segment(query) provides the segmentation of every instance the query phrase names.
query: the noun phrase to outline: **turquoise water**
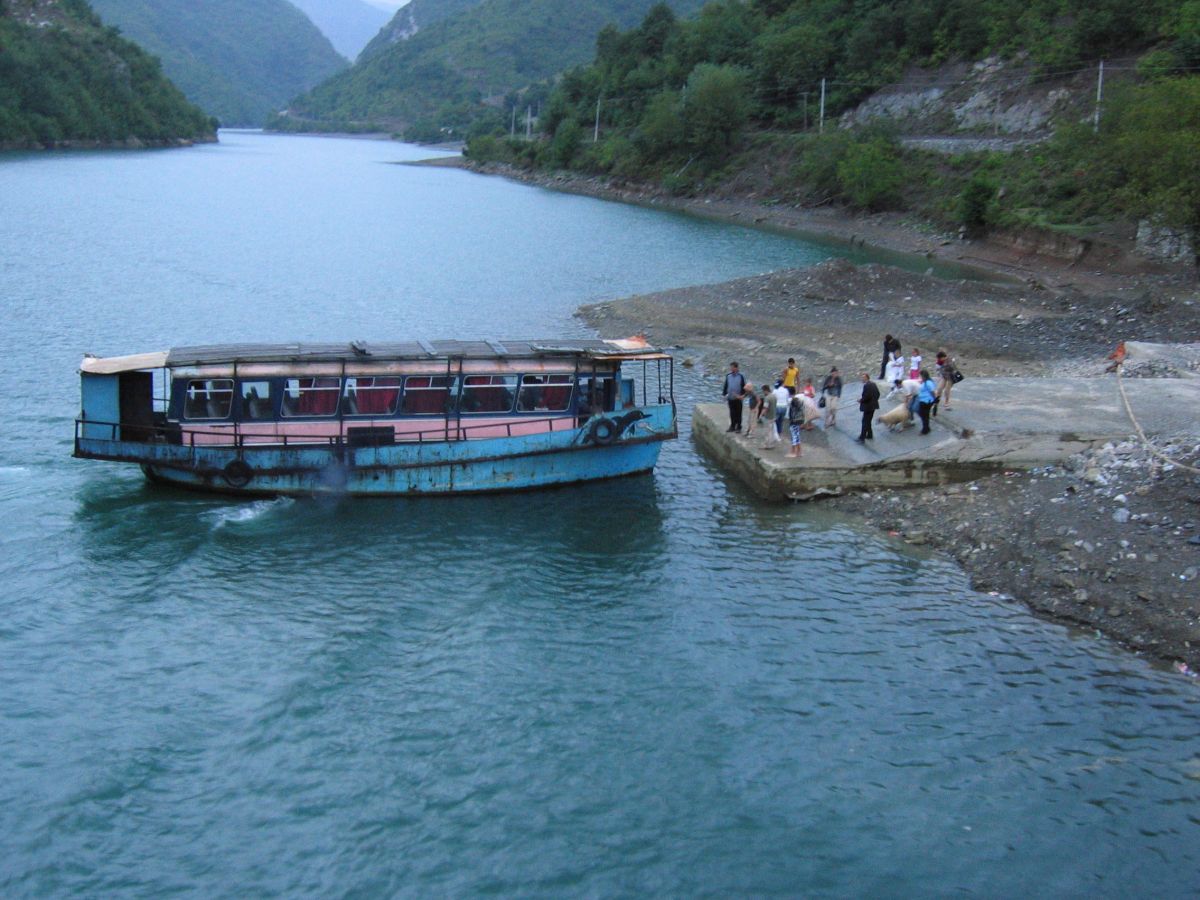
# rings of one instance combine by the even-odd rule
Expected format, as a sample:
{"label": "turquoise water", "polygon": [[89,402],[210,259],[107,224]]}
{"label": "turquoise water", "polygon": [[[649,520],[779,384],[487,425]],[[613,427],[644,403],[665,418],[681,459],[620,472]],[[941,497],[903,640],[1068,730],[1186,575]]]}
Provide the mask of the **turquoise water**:
{"label": "turquoise water", "polygon": [[[814,262],[826,252],[783,237],[549,192],[461,172],[390,165],[426,152],[383,142],[225,134],[219,146],[158,153],[60,154],[0,157],[0,277],[6,358],[0,443],[0,731],[0,896],[943,895],[1193,896],[1200,887],[1200,698],[1193,683],[1149,667],[1101,641],[1034,620],[1019,606],[972,592],[953,565],[914,554],[817,507],[763,505],[706,466],[685,438],[668,445],[654,476],[521,496],[422,500],[236,502],[152,488],[129,468],[69,458],[80,354],[131,352],[205,341],[586,335],[572,311],[583,302]],[[681,369],[678,392],[689,402],[716,394],[714,383]]]}

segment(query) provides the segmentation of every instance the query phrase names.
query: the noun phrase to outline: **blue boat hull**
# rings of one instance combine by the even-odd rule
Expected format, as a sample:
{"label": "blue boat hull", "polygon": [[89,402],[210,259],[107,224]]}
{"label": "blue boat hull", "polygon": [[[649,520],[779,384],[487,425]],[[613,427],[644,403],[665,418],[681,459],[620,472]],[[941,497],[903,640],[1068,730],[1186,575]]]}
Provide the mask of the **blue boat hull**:
{"label": "blue boat hull", "polygon": [[594,421],[576,429],[521,436],[458,441],[431,441],[356,448],[345,444],[278,446],[186,446],[99,439],[82,430],[76,438],[76,456],[139,463],[151,480],[197,489],[252,496],[339,494],[358,496],[431,495],[525,490],[616,477],[652,471],[664,441],[677,435],[671,406],[643,407],[644,417],[619,434],[601,434],[605,439],[597,442]]}

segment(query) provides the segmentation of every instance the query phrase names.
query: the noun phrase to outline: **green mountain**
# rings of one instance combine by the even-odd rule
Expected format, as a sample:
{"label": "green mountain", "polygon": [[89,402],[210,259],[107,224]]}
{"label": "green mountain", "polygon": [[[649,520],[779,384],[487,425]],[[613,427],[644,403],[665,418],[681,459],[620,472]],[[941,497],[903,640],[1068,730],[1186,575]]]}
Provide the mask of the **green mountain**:
{"label": "green mountain", "polygon": [[365,58],[400,42],[404,41],[439,21],[457,14],[478,5],[483,0],[411,0],[408,4],[400,8],[386,25],[382,28],[361,53],[361,58]]}
{"label": "green mountain", "polygon": [[389,20],[390,16],[388,12],[363,0],[289,0],[297,7],[304,12],[329,40],[338,53],[350,60],[354,60],[362,50],[379,32]]}
{"label": "green mountain", "polygon": [[[454,0],[465,8],[422,26],[422,13],[445,12],[447,0],[434,4],[431,0],[412,10],[401,9],[395,21],[362,53],[359,63],[291,103],[287,114],[293,119],[344,123],[370,121],[398,129],[422,120],[437,126],[459,126],[476,118],[480,104],[503,108],[505,95],[587,60],[594,54],[597,33],[607,25],[629,26],[637,22],[652,5],[652,0],[578,0],[572,4],[554,0]],[[670,5],[683,14],[699,8],[701,0],[676,0]],[[405,21],[416,23],[416,33],[401,28]]]}
{"label": "green mountain", "polygon": [[215,124],[164,77],[158,61],[102,23],[83,0],[0,0],[0,147],[56,146],[65,142],[112,144],[162,144],[214,138]]}
{"label": "green mountain", "polygon": [[347,65],[308,17],[286,0],[94,0],[93,5],[102,18],[162,60],[163,69],[191,100],[220,119],[223,125],[260,126],[269,114],[283,107],[289,98],[308,89]]}
{"label": "green mountain", "polygon": [[[474,133],[466,151],[471,158],[637,179],[682,194],[726,191],[778,204],[837,203],[859,210],[902,210],[968,233],[1027,228],[1074,234],[1107,229],[1131,233],[1140,218],[1185,231],[1200,243],[1200,0],[713,0],[692,20],[679,19],[659,5],[632,31],[601,33],[593,63],[565,72],[545,104],[536,140],[509,139],[505,123]],[[931,153],[901,135],[951,134],[965,141],[947,154]],[[1026,139],[969,151],[966,140],[1011,133]],[[601,101],[599,140],[594,139],[598,97]]]}

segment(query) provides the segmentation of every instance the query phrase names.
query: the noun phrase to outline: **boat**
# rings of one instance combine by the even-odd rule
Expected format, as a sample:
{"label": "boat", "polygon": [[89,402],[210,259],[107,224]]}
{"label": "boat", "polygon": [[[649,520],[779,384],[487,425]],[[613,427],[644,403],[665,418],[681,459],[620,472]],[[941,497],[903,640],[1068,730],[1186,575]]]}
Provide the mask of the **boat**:
{"label": "boat", "polygon": [[677,437],[673,357],[638,337],[625,340],[545,341],[421,341],[402,343],[285,344],[196,346],[118,357],[85,356],[80,364],[81,410],[75,424],[74,457],[139,464],[150,481],[227,494],[265,496],[331,493],[368,496],[460,494],[541,488],[650,472],[665,441]]}

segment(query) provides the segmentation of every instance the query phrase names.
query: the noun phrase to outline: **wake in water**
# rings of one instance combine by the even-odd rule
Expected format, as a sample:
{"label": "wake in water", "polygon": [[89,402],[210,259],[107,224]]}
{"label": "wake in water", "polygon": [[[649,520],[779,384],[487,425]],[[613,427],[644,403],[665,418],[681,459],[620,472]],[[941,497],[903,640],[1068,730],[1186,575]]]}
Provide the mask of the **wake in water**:
{"label": "wake in water", "polygon": [[214,532],[227,527],[237,527],[261,522],[269,517],[287,510],[295,504],[295,499],[288,497],[279,497],[274,499],[256,501],[248,504],[211,510],[204,514],[204,518],[211,523],[211,528]]}

